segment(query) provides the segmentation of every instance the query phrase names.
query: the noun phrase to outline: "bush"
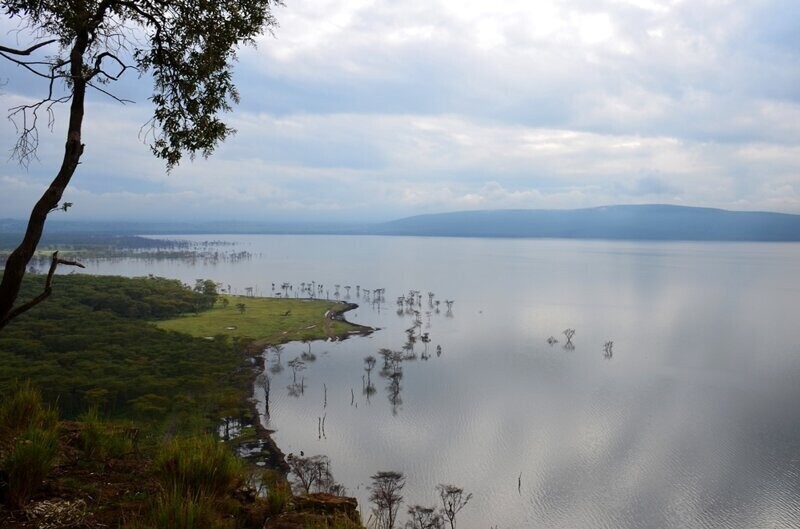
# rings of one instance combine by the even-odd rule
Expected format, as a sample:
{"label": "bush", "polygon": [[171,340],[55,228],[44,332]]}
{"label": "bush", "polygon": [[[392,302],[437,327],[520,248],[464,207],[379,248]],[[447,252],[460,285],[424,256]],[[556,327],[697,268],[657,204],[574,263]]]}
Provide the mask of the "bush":
{"label": "bush", "polygon": [[205,496],[218,497],[236,487],[242,480],[242,463],[220,442],[210,435],[194,438],[177,438],[167,442],[162,446],[156,458],[155,469],[165,489],[181,491],[189,497]]}
{"label": "bush", "polygon": [[41,392],[27,380],[18,386],[14,392],[0,404],[0,438],[9,441],[22,432],[27,430],[31,427],[47,429],[52,429],[58,420],[55,412],[43,404]]}
{"label": "bush", "polygon": [[292,496],[288,483],[282,482],[270,486],[267,492],[266,500],[268,509],[270,515],[276,515],[282,513]]}
{"label": "bush", "polygon": [[58,437],[54,426],[47,430],[31,427],[15,439],[13,445],[0,464],[0,478],[6,501],[12,507],[21,507],[42,482],[49,472],[56,459],[58,444]]}
{"label": "bush", "polygon": [[133,450],[133,441],[123,433],[115,431],[113,426],[101,422],[96,408],[93,408],[79,419],[84,423],[80,436],[82,448],[87,459],[96,459],[102,461],[112,458],[120,458],[129,453]]}
{"label": "bush", "polygon": [[0,461],[0,492],[8,504],[13,507],[20,507],[39,486],[49,472],[55,462],[58,446],[58,435],[56,430],[57,416],[55,412],[43,405],[41,394],[28,380],[17,387],[13,394],[0,404],[0,451],[3,455]]}
{"label": "bush", "polygon": [[181,490],[174,488],[166,491],[158,497],[151,512],[152,522],[151,529],[207,529],[217,526],[214,522],[214,515],[208,501],[201,495],[186,494]]}

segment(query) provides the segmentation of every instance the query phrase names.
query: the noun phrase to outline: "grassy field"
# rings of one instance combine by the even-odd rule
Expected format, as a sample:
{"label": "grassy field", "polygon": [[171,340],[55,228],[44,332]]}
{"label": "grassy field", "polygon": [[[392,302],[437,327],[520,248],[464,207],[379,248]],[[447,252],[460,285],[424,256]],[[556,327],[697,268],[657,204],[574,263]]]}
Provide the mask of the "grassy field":
{"label": "grassy field", "polygon": [[[325,315],[327,311],[340,312],[346,307],[344,303],[331,301],[269,298],[234,296],[221,296],[212,309],[195,314],[188,314],[176,318],[153,322],[159,328],[181,332],[197,337],[212,337],[218,335],[254,339],[260,344],[274,344],[297,340],[311,340],[342,337],[360,327],[348,323],[327,319]],[[240,302],[245,304],[245,310],[241,313],[237,306]],[[228,300],[227,307],[222,301],[223,297]]]}

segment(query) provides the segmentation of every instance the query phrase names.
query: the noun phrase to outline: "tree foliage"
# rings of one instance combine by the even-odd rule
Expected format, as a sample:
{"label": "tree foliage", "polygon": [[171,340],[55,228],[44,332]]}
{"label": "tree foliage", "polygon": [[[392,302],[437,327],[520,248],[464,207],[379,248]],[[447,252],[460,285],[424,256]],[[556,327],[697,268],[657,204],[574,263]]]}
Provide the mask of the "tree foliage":
{"label": "tree foliage", "polygon": [[[58,294],[32,314],[23,315],[0,335],[0,392],[9,390],[17,380],[29,379],[40,388],[46,401],[57,405],[67,418],[75,418],[91,406],[97,406],[107,416],[132,418],[159,423],[170,417],[178,419],[178,426],[188,428],[214,426],[214,419],[229,395],[238,395],[240,381],[235,373],[246,361],[238,352],[238,347],[223,337],[207,340],[156,328],[148,320],[166,318],[191,311],[196,304],[203,302],[203,296],[183,286],[179,281],[160,278],[127,278],[108,276],[65,275],[57,277]],[[24,280],[23,293],[33,292],[41,287],[43,276],[31,275]]]}
{"label": "tree foliage", "polygon": [[48,214],[69,207],[60,201],[83,155],[82,132],[86,91],[94,89],[120,101],[109,86],[130,70],[149,75],[153,81],[152,103],[155,111],[144,133],[154,155],[165,160],[168,168],[177,166],[184,154],[209,156],[216,146],[234,131],[219,117],[239,99],[231,74],[238,46],[253,43],[255,37],[276,25],[271,9],[280,0],[5,0],[0,9],[4,16],[20,23],[37,42],[25,49],[0,44],[0,57],[18,65],[27,73],[42,80],[44,88],[40,99],[10,109],[10,116],[19,133],[13,154],[24,164],[35,156],[39,142],[40,118],[52,123],[54,107],[69,102],[69,115],[64,156],[56,176],[33,208],[23,240],[7,260],[0,288],[0,329],[22,312],[13,311],[27,266],[37,247]]}

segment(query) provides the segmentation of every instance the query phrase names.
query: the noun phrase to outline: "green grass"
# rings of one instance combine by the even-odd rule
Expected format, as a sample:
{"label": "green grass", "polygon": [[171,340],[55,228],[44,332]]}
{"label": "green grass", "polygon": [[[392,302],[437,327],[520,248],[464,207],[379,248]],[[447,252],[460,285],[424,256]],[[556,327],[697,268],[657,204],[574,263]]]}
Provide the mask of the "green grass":
{"label": "green grass", "polygon": [[58,444],[58,437],[55,428],[45,430],[31,427],[16,439],[11,449],[0,463],[3,485],[7,503],[14,507],[21,507],[39,486],[50,471],[56,460]]}
{"label": "green grass", "polygon": [[133,440],[120,429],[111,424],[106,424],[101,421],[98,414],[97,408],[93,408],[79,418],[82,423],[82,428],[80,434],[81,447],[87,459],[104,462],[112,458],[121,458],[135,449]]}
{"label": "green grass", "polygon": [[0,401],[0,498],[13,507],[21,507],[39,486],[55,463],[58,445],[58,437],[56,429],[57,415],[42,402],[41,393],[26,380],[16,390],[11,396]]}
{"label": "green grass", "polygon": [[28,379],[16,385],[10,397],[0,399],[0,442],[12,438],[21,432],[31,427],[49,430],[54,427],[57,421],[57,414],[51,409],[44,405],[41,393]]}
{"label": "green grass", "polygon": [[[341,321],[326,321],[325,314],[328,310],[342,310],[345,304],[331,301],[249,297],[237,296],[220,296],[220,299],[212,309],[196,314],[188,314],[176,318],[154,322],[159,328],[181,332],[196,337],[214,337],[219,335],[254,339],[261,343],[274,344],[297,340],[313,340],[344,336],[356,327]],[[245,304],[246,309],[242,312],[235,306],[240,303]],[[224,306],[223,298],[227,298],[228,304]]]}
{"label": "green grass", "polygon": [[233,455],[227,447],[211,435],[191,438],[175,438],[163,444],[154,463],[156,473],[164,486],[165,490],[180,490],[193,497],[200,495],[210,497],[219,497],[232,490],[244,480],[242,462]]}

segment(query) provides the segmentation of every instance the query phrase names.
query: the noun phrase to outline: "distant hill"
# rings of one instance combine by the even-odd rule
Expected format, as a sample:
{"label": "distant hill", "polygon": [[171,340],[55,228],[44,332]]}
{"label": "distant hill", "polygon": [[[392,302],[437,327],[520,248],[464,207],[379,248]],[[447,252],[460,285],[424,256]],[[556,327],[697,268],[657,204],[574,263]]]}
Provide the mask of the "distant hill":
{"label": "distant hill", "polygon": [[573,210],[503,210],[469,211],[414,216],[372,226],[368,232],[378,235],[547,238],[710,241],[800,241],[800,215],[763,212],[748,212],[666,205],[621,205]]}
{"label": "distant hill", "polygon": [[[42,242],[46,244],[82,243],[101,244],[108,238],[133,235],[250,234],[389,235],[473,237],[604,239],[715,241],[800,241],[800,215],[765,212],[748,212],[666,205],[617,205],[585,209],[563,210],[536,210],[532,209],[467,211],[415,216],[378,224],[307,222],[202,221],[198,222],[115,222],[55,220],[48,223]],[[25,221],[0,218],[0,248],[16,245],[25,227]]]}

